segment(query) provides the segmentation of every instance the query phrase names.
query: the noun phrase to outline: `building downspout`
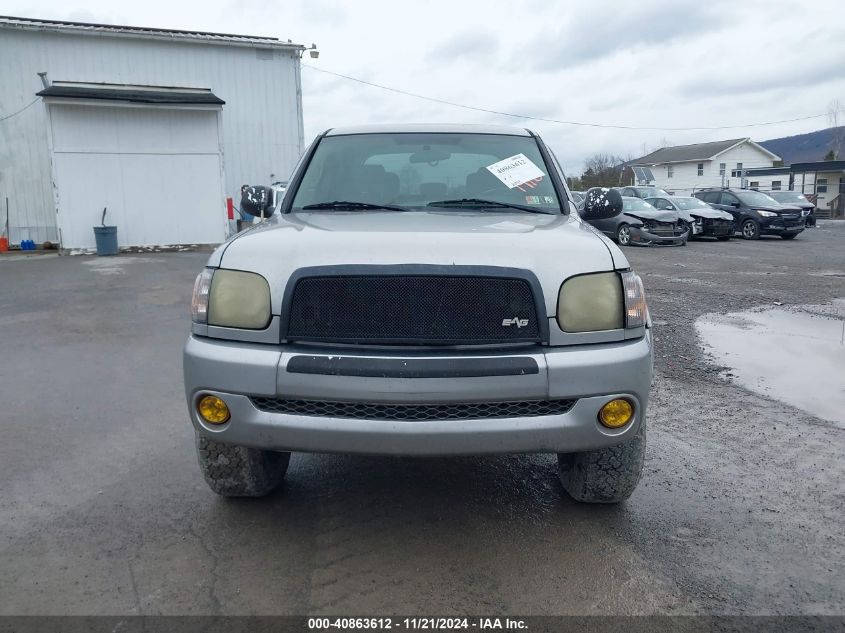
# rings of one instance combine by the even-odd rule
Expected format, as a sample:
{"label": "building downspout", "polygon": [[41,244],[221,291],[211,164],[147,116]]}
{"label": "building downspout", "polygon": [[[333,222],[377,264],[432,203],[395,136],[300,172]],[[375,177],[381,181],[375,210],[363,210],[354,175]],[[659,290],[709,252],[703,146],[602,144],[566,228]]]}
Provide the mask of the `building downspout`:
{"label": "building downspout", "polygon": [[304,151],[304,125],[303,116],[302,93],[301,70],[301,60],[302,50],[295,57],[295,71],[296,93],[297,112],[298,124],[299,152],[300,156]]}

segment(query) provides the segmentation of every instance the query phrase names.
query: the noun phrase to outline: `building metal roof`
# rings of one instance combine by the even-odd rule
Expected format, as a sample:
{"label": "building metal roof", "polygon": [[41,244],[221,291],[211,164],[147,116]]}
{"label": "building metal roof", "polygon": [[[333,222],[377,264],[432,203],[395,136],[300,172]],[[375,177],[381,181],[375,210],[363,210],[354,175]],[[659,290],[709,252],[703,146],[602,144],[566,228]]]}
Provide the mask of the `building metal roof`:
{"label": "building metal roof", "polygon": [[159,90],[129,87],[117,88],[93,86],[68,86],[55,84],[37,93],[37,96],[52,98],[90,99],[118,101],[149,104],[218,105],[222,106],[226,103],[210,91],[194,90]]}
{"label": "building metal roof", "polygon": [[845,170],[845,160],[838,160],[834,161],[819,161],[799,163],[794,163],[790,166],[778,168],[749,168],[745,170],[746,176],[755,175],[775,175],[791,173],[798,173],[833,172]]}
{"label": "building metal roof", "polygon": [[15,28],[24,30],[47,31],[86,34],[131,37],[150,39],[229,45],[240,45],[303,50],[304,46],[293,43],[289,40],[284,42],[274,37],[219,33],[190,30],[167,29],[150,27],[115,25],[42,19],[24,17],[0,16],[0,28]]}
{"label": "building metal roof", "polygon": [[802,172],[806,173],[813,172],[829,172],[845,170],[845,160],[836,160],[834,161],[819,161],[811,162],[795,163],[790,166],[790,169],[795,172]]}
{"label": "building metal roof", "polygon": [[748,142],[779,161],[780,157],[748,138],[740,138],[711,142],[661,148],[649,154],[631,162],[632,165],[647,165],[688,162],[711,160],[720,154],[744,142]]}

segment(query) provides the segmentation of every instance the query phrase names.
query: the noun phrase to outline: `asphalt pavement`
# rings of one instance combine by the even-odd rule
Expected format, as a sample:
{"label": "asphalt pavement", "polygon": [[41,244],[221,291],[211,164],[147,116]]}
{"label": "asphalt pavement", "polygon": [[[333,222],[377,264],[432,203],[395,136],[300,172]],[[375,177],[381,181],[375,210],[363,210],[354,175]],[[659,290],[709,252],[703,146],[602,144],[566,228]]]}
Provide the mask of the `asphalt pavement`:
{"label": "asphalt pavement", "polygon": [[294,454],[284,487],[267,499],[222,500],[207,489],[198,468],[182,390],[181,348],[187,334],[191,286],[207,255],[200,253],[150,253],[115,257],[7,257],[0,261],[0,614],[511,614],[845,614],[845,430],[774,399],[743,390],[700,346],[693,323],[702,315],[769,305],[823,304],[845,296],[845,223],[827,222],[792,241],[701,241],[679,248],[628,248],[625,252],[644,279],[655,326],[657,375],[649,417],[648,451],[644,478],[630,501],[615,507],[579,505],[566,497],[556,479],[553,455],[434,459]]}

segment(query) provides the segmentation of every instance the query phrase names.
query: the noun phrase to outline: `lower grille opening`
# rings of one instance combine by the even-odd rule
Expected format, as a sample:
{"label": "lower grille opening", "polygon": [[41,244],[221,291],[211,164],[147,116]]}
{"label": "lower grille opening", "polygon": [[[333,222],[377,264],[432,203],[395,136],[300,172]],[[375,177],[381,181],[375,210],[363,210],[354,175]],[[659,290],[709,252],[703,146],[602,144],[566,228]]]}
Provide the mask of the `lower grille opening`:
{"label": "lower grille opening", "polygon": [[486,419],[521,417],[533,417],[566,414],[578,400],[546,400],[499,402],[431,404],[393,404],[282,399],[261,397],[252,397],[251,402],[259,411],[307,416],[396,421],[424,421],[447,420]]}

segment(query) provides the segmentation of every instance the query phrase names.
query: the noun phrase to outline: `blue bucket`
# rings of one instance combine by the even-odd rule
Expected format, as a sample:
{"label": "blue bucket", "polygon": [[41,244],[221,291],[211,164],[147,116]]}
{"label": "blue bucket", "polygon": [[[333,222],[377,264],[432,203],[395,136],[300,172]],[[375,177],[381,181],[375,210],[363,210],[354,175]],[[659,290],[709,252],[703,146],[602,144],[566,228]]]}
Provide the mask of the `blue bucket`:
{"label": "blue bucket", "polygon": [[118,255],[117,226],[93,226],[95,236],[97,255],[103,256]]}

